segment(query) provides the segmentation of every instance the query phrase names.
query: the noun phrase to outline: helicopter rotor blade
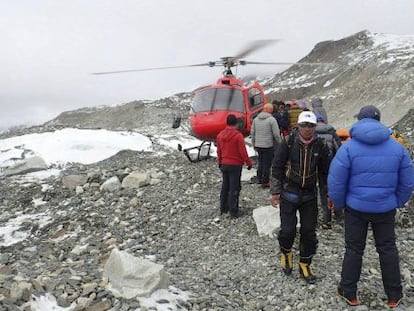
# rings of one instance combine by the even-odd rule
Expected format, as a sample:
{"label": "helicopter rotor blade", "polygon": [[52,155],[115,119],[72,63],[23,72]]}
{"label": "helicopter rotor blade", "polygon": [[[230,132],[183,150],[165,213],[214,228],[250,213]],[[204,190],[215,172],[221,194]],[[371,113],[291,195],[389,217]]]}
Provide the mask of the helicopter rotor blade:
{"label": "helicopter rotor blade", "polygon": [[240,59],[245,57],[255,51],[269,45],[279,41],[281,41],[281,39],[270,39],[266,40],[257,40],[253,41],[243,50],[236,55],[237,56],[232,57],[234,61],[235,60]]}
{"label": "helicopter rotor blade", "polygon": [[102,75],[109,74],[126,73],[144,71],[151,71],[169,69],[183,68],[192,67],[196,67],[207,66],[212,67],[212,61],[208,63],[195,64],[189,65],[174,66],[160,67],[148,68],[136,69],[124,70],[112,71],[100,72],[90,73],[93,75]]}
{"label": "helicopter rotor blade", "polygon": [[244,65],[245,64],[267,65],[299,65],[318,66],[328,65],[331,63],[322,63],[304,62],[266,62],[248,61],[241,61],[240,63]]}

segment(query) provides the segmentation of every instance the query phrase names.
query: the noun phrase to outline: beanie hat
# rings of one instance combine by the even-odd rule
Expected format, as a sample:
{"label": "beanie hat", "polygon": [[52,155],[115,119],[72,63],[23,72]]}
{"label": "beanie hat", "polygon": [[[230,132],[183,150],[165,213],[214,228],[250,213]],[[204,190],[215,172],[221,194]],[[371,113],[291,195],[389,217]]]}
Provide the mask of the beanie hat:
{"label": "beanie hat", "polygon": [[226,121],[227,125],[233,126],[237,124],[237,119],[235,115],[231,114],[227,115],[227,117]]}
{"label": "beanie hat", "polygon": [[335,130],[337,131],[336,132],[337,136],[342,137],[350,137],[350,135],[349,130],[348,130],[344,128],[339,128]]}
{"label": "beanie hat", "polygon": [[325,122],[324,116],[322,114],[318,114],[316,115],[317,121],[318,122]]}
{"label": "beanie hat", "polygon": [[269,103],[265,104],[263,109],[265,112],[272,113],[273,111],[273,105]]}
{"label": "beanie hat", "polygon": [[298,124],[304,123],[308,123],[317,124],[317,121],[316,116],[313,112],[309,111],[304,111],[300,113],[298,117]]}
{"label": "beanie hat", "polygon": [[380,111],[375,106],[371,105],[367,105],[367,106],[362,107],[357,115],[355,115],[359,121],[365,118],[369,118],[374,119],[378,121],[380,121],[380,116],[381,118]]}
{"label": "beanie hat", "polygon": [[299,107],[303,109],[303,108],[307,108],[307,105],[306,101],[302,101],[299,103]]}

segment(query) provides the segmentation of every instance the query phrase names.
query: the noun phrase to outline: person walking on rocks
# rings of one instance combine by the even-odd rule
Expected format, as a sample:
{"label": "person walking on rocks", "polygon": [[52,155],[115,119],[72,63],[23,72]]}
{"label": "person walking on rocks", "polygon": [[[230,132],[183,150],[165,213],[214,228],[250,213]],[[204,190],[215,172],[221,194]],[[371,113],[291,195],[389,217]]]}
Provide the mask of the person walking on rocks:
{"label": "person walking on rocks", "polygon": [[323,102],[321,98],[316,98],[311,101],[312,110],[315,114],[316,115],[320,114],[323,116],[324,120],[325,123],[329,123],[327,113],[324,107],[323,106]]}
{"label": "person walking on rocks", "polygon": [[341,278],[338,288],[338,294],[350,305],[354,306],[359,304],[357,293],[357,284],[360,278],[363,257],[369,224],[371,226],[379,258],[384,289],[388,299],[388,306],[392,308],[397,307],[403,297],[400,272],[399,253],[396,245],[395,224],[395,218],[396,208],[401,208],[409,199],[414,189],[414,172],[413,165],[407,150],[400,144],[390,137],[388,128],[380,122],[380,112],[375,106],[363,106],[357,116],[359,121],[354,124],[350,131],[352,139],[341,146],[331,164],[328,179],[328,193],[331,200],[330,207],[345,208],[344,222],[345,226],[345,254],[343,260]]}
{"label": "person walking on rocks", "polygon": [[257,179],[259,184],[264,188],[268,188],[270,184],[269,180],[270,176],[270,171],[275,150],[275,146],[281,143],[281,138],[278,123],[272,114],[273,110],[273,105],[269,103],[264,106],[263,111],[259,113],[252,123],[251,132],[252,143],[258,154],[258,158]]}
{"label": "person walking on rocks", "polygon": [[[317,114],[317,124],[315,130],[317,136],[323,139],[327,145],[331,155],[332,159],[341,145],[341,141],[337,135],[335,128],[331,125],[326,123],[322,114]],[[319,187],[320,204],[323,215],[322,229],[332,229],[332,210],[328,207],[327,200],[328,196],[327,191],[327,187]],[[340,211],[335,211],[335,215],[338,216],[337,219],[340,218]]]}
{"label": "person walking on rocks", "polygon": [[326,187],[326,180],[331,159],[326,143],[316,135],[315,130],[317,122],[315,114],[310,111],[303,111],[298,118],[298,130],[292,133],[287,142],[283,141],[276,151],[272,166],[271,183],[271,203],[275,208],[280,202],[280,215],[281,225],[278,237],[281,254],[280,260],[282,269],[286,275],[291,275],[293,267],[293,257],[292,248],[296,233],[297,217],[296,215],[298,210],[300,215],[299,268],[300,275],[304,278],[307,283],[312,284],[316,282],[316,277],[313,273],[310,266],[318,244],[316,232],[318,210],[317,203],[317,190],[316,186],[319,175],[320,187]]}
{"label": "person walking on rocks", "polygon": [[246,164],[248,169],[250,170],[252,166],[252,162],[247,153],[246,147],[243,135],[237,128],[237,119],[235,115],[229,114],[226,119],[227,127],[219,133],[216,140],[217,148],[217,152],[219,167],[222,173],[222,186],[220,196],[220,210],[222,214],[230,211],[230,215],[235,218],[239,217],[239,195],[241,188],[240,180],[243,164]]}

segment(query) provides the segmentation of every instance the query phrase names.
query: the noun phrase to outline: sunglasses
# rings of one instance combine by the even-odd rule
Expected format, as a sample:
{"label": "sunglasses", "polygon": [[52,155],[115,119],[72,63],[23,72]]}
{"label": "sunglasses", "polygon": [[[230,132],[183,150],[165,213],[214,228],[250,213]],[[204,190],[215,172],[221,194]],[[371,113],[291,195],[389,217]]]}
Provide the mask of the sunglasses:
{"label": "sunglasses", "polygon": [[299,127],[303,128],[307,127],[308,128],[312,128],[316,127],[316,124],[311,123],[307,122],[302,123],[298,124],[299,126]]}

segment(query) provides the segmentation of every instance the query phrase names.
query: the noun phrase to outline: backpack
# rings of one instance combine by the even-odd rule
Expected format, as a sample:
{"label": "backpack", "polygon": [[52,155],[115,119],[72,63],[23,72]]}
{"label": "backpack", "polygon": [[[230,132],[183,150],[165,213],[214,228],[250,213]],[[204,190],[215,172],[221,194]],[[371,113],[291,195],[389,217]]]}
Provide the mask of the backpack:
{"label": "backpack", "polygon": [[317,137],[323,139],[327,146],[329,150],[332,157],[336,154],[337,151],[340,146],[338,142],[339,141],[339,137],[337,141],[336,137],[332,134],[326,133],[317,133]]}
{"label": "backpack", "polygon": [[273,113],[273,117],[276,119],[280,130],[288,130],[289,126],[289,116],[287,111],[277,111]]}

